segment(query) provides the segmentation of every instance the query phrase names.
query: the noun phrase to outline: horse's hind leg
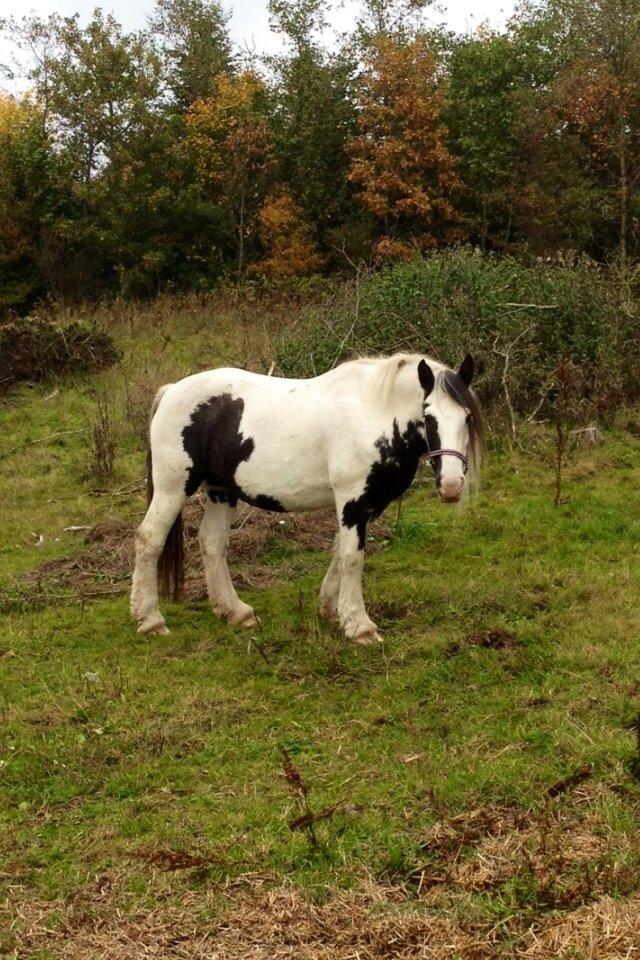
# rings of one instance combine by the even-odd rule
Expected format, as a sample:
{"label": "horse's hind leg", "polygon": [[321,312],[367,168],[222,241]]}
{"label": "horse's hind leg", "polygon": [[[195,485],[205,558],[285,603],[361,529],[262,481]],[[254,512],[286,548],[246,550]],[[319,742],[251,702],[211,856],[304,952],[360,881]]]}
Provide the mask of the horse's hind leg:
{"label": "horse's hind leg", "polygon": [[253,610],[249,605],[240,600],[233,585],[227,565],[227,549],[229,534],[233,513],[233,509],[226,503],[214,503],[207,499],[204,515],[199,528],[199,542],[203,559],[208,593],[214,613],[231,624],[241,624],[245,626],[254,626],[258,622]]}
{"label": "horse's hind leg", "polygon": [[340,539],[338,533],[335,538],[331,562],[322,583],[320,595],[320,615],[331,622],[338,622],[338,603],[340,588],[340,571],[341,567],[340,556]]}
{"label": "horse's hind leg", "polygon": [[158,561],[171,527],[178,516],[186,498],[183,489],[179,488],[169,494],[156,489],[146,515],[136,534],[136,550],[135,565],[132,580],[131,603],[131,612],[138,625],[138,633],[169,634],[164,618],[159,610],[157,576]]}

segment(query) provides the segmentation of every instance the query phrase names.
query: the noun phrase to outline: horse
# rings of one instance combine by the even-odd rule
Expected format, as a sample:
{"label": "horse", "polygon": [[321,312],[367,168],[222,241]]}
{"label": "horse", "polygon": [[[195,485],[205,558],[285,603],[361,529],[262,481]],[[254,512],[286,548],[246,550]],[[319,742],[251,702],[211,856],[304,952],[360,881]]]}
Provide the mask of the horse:
{"label": "horse", "polygon": [[234,511],[239,501],[270,511],[312,511],[334,506],[339,523],[332,558],[320,590],[320,614],[341,626],[347,638],[363,645],[381,639],[363,604],[362,579],[367,525],[410,487],[422,456],[433,466],[437,492],[444,503],[458,503],[479,470],[482,445],[482,419],[478,401],[470,387],[474,372],[474,359],[468,354],[456,371],[422,355],[401,353],[388,357],[355,359],[310,379],[280,378],[228,367],[204,371],[159,388],[152,407],[148,453],[148,511],[136,534],[136,552],[131,595],[131,612],[140,633],[169,634],[158,604],[158,572],[162,575],[166,594],[179,598],[182,580],[182,506],[200,488],[208,494],[198,536],[213,613],[230,624],[252,627],[259,623],[253,609],[237,596],[227,567],[227,544]]}

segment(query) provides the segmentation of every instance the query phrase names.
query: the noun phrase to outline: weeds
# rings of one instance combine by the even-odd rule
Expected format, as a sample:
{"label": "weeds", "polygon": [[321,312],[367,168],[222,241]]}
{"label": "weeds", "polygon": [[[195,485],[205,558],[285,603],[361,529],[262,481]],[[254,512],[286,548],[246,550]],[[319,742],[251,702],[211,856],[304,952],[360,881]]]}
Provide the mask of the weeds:
{"label": "weeds", "polygon": [[580,416],[584,404],[582,399],[584,395],[584,371],[569,359],[563,356],[556,369],[553,408],[554,432],[554,466],[555,486],[554,505],[558,506],[565,502],[562,493],[563,469],[566,459],[569,443],[571,426]]}
{"label": "weeds", "polygon": [[285,747],[281,746],[283,776],[290,790],[293,800],[299,811],[299,816],[289,823],[290,830],[302,829],[306,834],[313,849],[317,849],[318,842],[314,826],[316,818],[311,808],[309,800],[309,787],[305,782],[292,760],[289,752]]}
{"label": "weeds", "polygon": [[112,479],[114,472],[116,445],[110,407],[106,399],[102,398],[97,400],[96,412],[92,427],[92,443],[89,467],[91,476],[100,482]]}

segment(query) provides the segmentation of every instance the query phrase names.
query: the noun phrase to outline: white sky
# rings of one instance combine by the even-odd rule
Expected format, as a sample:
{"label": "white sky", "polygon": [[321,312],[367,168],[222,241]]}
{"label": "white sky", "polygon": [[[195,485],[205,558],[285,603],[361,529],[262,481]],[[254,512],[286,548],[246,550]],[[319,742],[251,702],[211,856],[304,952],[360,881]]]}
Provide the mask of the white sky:
{"label": "white sky", "polygon": [[[154,5],[153,0],[54,0],[0,0],[0,18],[13,16],[19,18],[32,12],[44,17],[51,13],[70,15],[79,12],[84,20],[96,6],[112,13],[126,30],[142,29]],[[232,38],[239,47],[247,46],[258,54],[275,52],[281,47],[280,40],[269,28],[266,0],[225,0],[224,7],[233,9],[230,25]],[[493,26],[501,28],[513,10],[515,0],[442,0],[441,7],[442,13],[431,13],[430,18],[434,23],[445,22],[453,29],[462,33],[470,32],[485,20]],[[346,32],[353,26],[357,4],[354,0],[336,0],[331,18],[332,29],[326,39],[329,45],[337,32]],[[8,63],[11,49],[0,36],[0,63]]]}

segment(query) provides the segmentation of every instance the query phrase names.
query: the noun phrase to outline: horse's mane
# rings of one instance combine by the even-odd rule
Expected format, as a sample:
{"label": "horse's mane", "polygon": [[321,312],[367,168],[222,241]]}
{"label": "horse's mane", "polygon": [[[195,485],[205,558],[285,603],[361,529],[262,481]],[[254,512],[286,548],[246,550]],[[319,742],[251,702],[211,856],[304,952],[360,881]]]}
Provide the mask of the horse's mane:
{"label": "horse's mane", "polygon": [[444,368],[436,377],[436,382],[445,390],[449,397],[469,411],[468,420],[469,437],[468,458],[471,478],[474,482],[478,480],[484,443],[483,417],[478,400],[474,392],[463,381],[457,372],[449,368]]}
{"label": "horse's mane", "polygon": [[[416,366],[423,357],[417,354],[400,353],[389,356],[360,356],[341,365],[345,367],[353,365],[375,367],[377,368],[368,388],[376,398],[381,399],[384,404],[388,403],[393,391],[398,374],[401,368],[412,363]],[[424,358],[435,368],[442,368],[442,364],[431,358]]]}

